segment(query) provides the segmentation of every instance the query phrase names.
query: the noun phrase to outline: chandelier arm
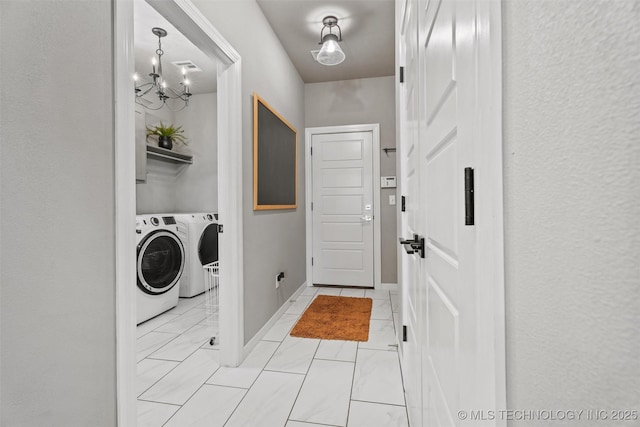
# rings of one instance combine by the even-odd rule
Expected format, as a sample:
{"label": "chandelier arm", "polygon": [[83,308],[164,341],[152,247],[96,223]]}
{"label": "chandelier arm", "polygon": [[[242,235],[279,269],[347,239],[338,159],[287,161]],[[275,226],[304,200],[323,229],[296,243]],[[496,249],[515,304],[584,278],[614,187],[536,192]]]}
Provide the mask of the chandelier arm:
{"label": "chandelier arm", "polygon": [[144,103],[138,101],[138,99],[136,99],[136,103],[142,106],[146,109],[148,110],[155,111],[160,110],[164,105],[164,103],[161,103],[159,107],[155,108],[152,107],[144,104]]}
{"label": "chandelier arm", "polygon": [[149,85],[149,87],[143,92],[141,94],[137,94],[138,97],[142,97],[149,93],[155,86],[151,83],[147,83],[144,85],[142,85],[137,88],[137,89],[142,90],[143,87]]}
{"label": "chandelier arm", "polygon": [[178,109],[174,109],[167,103],[165,104],[169,110],[173,112],[177,112],[181,111],[187,107],[188,105],[189,104],[185,102],[185,103],[182,107]]}
{"label": "chandelier arm", "polygon": [[164,94],[167,99],[175,99],[177,96],[176,92],[171,88],[166,86]]}
{"label": "chandelier arm", "polygon": [[166,101],[164,100],[162,100],[162,103],[156,108],[148,108],[151,110],[155,111],[159,110],[164,106],[166,105]]}
{"label": "chandelier arm", "polygon": [[166,98],[169,99],[182,99],[183,101],[189,98],[190,94],[187,95],[187,92],[185,92],[179,93],[172,88],[168,87],[164,90],[170,92],[170,94],[165,93]]}

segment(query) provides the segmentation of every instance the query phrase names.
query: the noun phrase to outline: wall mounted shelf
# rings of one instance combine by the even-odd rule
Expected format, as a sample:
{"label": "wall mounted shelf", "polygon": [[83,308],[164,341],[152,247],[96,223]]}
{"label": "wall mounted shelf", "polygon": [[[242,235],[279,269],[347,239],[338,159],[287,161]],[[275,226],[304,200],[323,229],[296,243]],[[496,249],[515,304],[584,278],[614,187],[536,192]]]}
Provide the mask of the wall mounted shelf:
{"label": "wall mounted shelf", "polygon": [[147,156],[150,158],[177,164],[193,164],[193,156],[191,155],[184,154],[154,146],[148,144],[146,147],[147,152]]}

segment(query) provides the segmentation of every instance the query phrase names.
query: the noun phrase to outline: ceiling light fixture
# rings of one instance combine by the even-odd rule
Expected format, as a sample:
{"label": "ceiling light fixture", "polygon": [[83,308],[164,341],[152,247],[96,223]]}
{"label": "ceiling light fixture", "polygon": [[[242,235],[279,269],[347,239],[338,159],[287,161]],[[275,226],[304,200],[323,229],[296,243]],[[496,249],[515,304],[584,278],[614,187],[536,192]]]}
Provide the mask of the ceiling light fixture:
{"label": "ceiling light fixture", "polygon": [[[338,19],[334,16],[328,16],[323,19],[323,27],[321,30],[320,39],[321,39],[320,43],[322,46],[316,58],[317,62],[321,64],[330,66],[337,65],[343,62],[345,58],[345,55],[338,43],[342,41],[341,29],[338,23]],[[333,26],[338,28],[338,35],[332,33]],[[323,31],[328,28],[329,32],[323,36]]]}
{"label": "ceiling light fixture", "polygon": [[[158,110],[166,105],[171,111],[179,111],[185,108],[188,104],[190,96],[189,87],[190,83],[187,77],[186,69],[182,67],[182,76],[183,80],[180,82],[181,90],[177,91],[169,87],[163,75],[162,64],[162,57],[164,54],[161,44],[161,39],[167,35],[167,31],[158,27],[154,27],[151,32],[158,37],[158,48],[156,51],[157,59],[152,57],[152,71],[149,75],[153,81],[137,85],[139,78],[137,74],[134,74],[136,101],[139,104],[150,110]],[[146,105],[149,101],[145,98],[146,103],[142,102],[142,98],[154,89],[160,103],[151,101],[151,105]],[[175,109],[167,103],[167,100],[177,100],[171,104],[179,107]]]}

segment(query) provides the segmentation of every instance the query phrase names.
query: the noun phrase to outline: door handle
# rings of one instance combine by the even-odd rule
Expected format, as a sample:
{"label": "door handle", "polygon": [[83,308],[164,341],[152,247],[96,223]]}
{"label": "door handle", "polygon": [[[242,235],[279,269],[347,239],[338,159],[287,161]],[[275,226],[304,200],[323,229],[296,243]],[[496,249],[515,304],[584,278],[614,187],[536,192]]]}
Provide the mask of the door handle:
{"label": "door handle", "polygon": [[365,215],[361,217],[361,220],[365,222],[371,222],[373,218],[371,218],[373,217],[369,215]]}
{"label": "door handle", "polygon": [[418,254],[421,258],[425,258],[425,239],[417,234],[414,234],[414,240],[400,238],[399,242],[403,247],[408,254]]}

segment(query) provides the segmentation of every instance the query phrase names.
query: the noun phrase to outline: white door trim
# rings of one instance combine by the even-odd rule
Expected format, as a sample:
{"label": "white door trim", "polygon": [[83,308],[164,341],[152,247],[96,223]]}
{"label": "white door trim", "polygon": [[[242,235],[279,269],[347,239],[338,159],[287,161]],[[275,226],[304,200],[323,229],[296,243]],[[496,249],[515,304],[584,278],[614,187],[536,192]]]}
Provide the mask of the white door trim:
{"label": "white door trim", "polygon": [[114,105],[115,203],[116,320],[116,398],[118,426],[136,426],[137,417],[135,380],[136,376],[136,359],[135,355],[136,331],[136,290],[134,282],[136,277],[135,222],[136,209],[135,186],[135,138],[134,109],[135,101],[130,78],[134,71],[133,42],[133,1],[117,0],[114,4]]}
{"label": "white door trim", "polygon": [[374,288],[379,289],[381,285],[381,272],[380,223],[381,217],[380,208],[380,124],[359,124],[351,125],[305,128],[305,171],[306,243],[307,258],[306,263],[306,274],[308,286],[313,286],[313,271],[310,257],[313,253],[313,217],[311,207],[311,203],[313,199],[313,175],[311,151],[312,136],[322,134],[356,132],[372,132],[373,171],[374,235]]}
{"label": "white door trim", "polygon": [[[494,341],[492,349],[496,352],[486,357],[493,357],[494,371],[480,372],[480,381],[491,381],[495,386],[494,396],[487,396],[487,401],[481,403],[485,407],[506,408],[506,354],[504,252],[503,192],[502,83],[502,19],[501,12],[502,0],[494,1],[477,3],[478,29],[478,80],[477,87],[479,99],[484,99],[483,115],[477,123],[477,134],[483,141],[483,153],[476,158],[477,164],[474,180],[475,186],[474,192],[476,200],[486,199],[486,203],[476,203],[475,208],[476,223],[484,226],[478,227],[477,238],[478,245],[476,254],[478,289],[485,289],[490,292],[483,293],[478,309],[484,313],[479,317],[485,320],[492,319],[494,324],[478,325],[478,328],[492,328]],[[496,426],[506,426],[506,420],[497,420]]]}
{"label": "white door trim", "polygon": [[[220,292],[221,305],[220,322],[220,340],[229,344],[220,347],[221,364],[235,367],[242,361],[244,345],[243,304],[243,222],[231,219],[242,219],[242,122],[241,57],[189,0],[146,0],[152,6],[207,55],[215,57],[226,66],[218,68],[218,185],[219,217],[225,231],[220,236],[221,281],[234,286],[223,286]],[[117,384],[116,392],[118,425],[122,427],[135,427],[137,419],[135,383],[135,329],[136,325],[135,288],[135,217],[136,213],[135,184],[134,99],[132,76],[134,71],[133,28],[133,2],[129,0],[114,0],[114,75],[115,127],[114,131],[115,165],[115,211],[116,305],[116,368]]]}

